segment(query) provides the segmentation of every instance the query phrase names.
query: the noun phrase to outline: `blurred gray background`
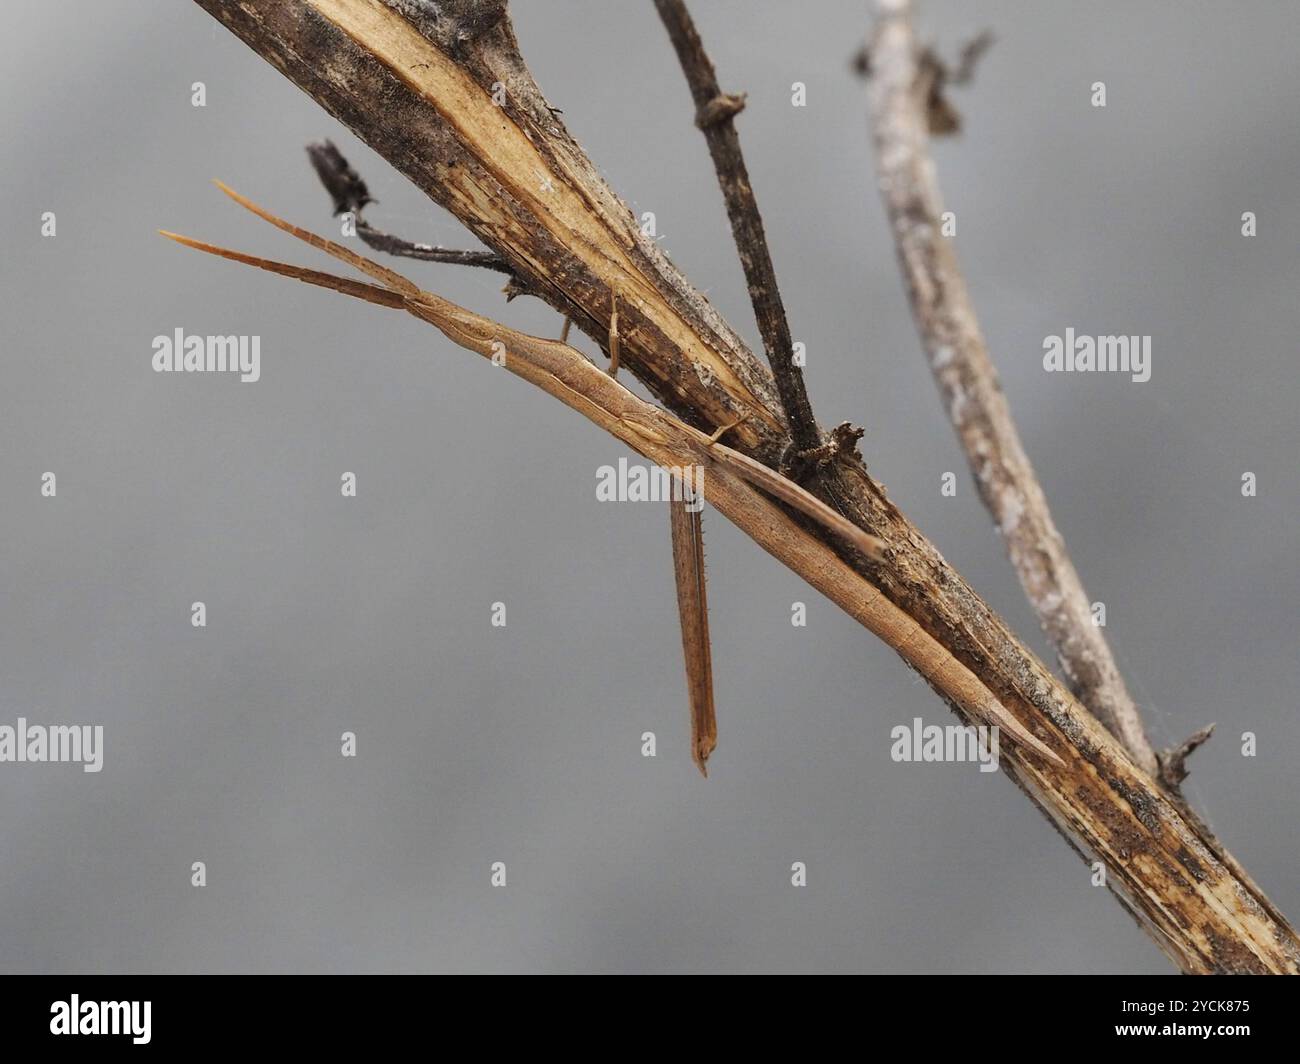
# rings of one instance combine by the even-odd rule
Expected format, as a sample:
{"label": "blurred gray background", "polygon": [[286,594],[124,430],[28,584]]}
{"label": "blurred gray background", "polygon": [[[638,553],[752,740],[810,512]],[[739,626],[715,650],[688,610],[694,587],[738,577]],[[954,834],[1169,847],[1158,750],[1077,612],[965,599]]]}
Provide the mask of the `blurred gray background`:
{"label": "blurred gray background", "polygon": [[[888,729],[915,716],[947,724],[951,715],[897,658],[714,514],[707,518],[720,741],[708,782],[691,765],[666,516],[661,506],[598,504],[595,469],[628,452],[588,423],[410,319],[180,249],[154,235],[159,227],[320,266],[317,256],[238,210],[207,182],[220,178],[302,225],[338,232],[302,145],[332,136],[381,200],[368,220],[414,238],[472,246],[458,226],[196,6],[165,2],[59,5],[10,3],[0,65],[5,240],[0,479],[5,494],[0,720],[105,725],[105,769],[0,764],[0,967],[9,971],[1170,971],[1165,960],[1012,784],[968,765],[893,764]],[[1160,746],[1215,720],[1220,732],[1194,759],[1190,795],[1284,912],[1300,917],[1296,757],[1297,281],[1296,9],[1292,3],[934,3],[923,5],[918,26],[947,53],[985,26],[999,37],[970,89],[954,95],[967,129],[935,150],[964,268],[1021,430],[1091,596],[1107,602],[1110,639]],[[694,3],[724,88],[751,94],[739,127],[820,419],[865,424],[864,456],[894,498],[1039,653],[1048,652],[969,479],[918,348],[874,187],[864,89],[848,65],[869,24],[864,3]],[[654,210],[666,250],[752,343],[757,339],[719,194],[678,66],[649,2],[512,4],[525,57],[571,129],[636,212]],[[1153,335],[1153,380],[1043,374],[1041,341],[1066,329]],[[262,336],[262,381],[151,372],[151,338],[175,330]],[[557,315],[528,299],[503,306],[498,275],[408,262],[419,283],[512,325],[554,336]],[[341,472],[358,473],[358,498],[340,498]],[[1259,236],[1238,235],[1243,210],[1258,212]],[[359,757],[340,757],[342,731],[358,733]],[[1259,734],[1259,757],[1240,756],[1241,732]],[[809,602],[808,628],[790,626],[794,600]],[[508,887],[488,886],[494,860],[508,863]],[[58,498],[40,498],[43,471],[58,473]],[[807,83],[808,107],[790,108],[791,82]],[[1108,108],[1088,106],[1095,80],[1107,82]],[[44,210],[57,211],[57,238],[38,235]],[[658,758],[640,756],[641,732],[658,734]],[[791,862],[807,862],[808,887],[790,886]],[[1258,474],[1259,497],[1240,497],[1244,470]],[[207,603],[207,629],[189,625],[193,600]],[[190,106],[191,82],[207,83],[207,108]],[[488,624],[496,600],[508,604],[508,628]],[[208,886],[189,885],[193,861],[207,862]],[[959,473],[956,499],[939,495],[947,470]]]}

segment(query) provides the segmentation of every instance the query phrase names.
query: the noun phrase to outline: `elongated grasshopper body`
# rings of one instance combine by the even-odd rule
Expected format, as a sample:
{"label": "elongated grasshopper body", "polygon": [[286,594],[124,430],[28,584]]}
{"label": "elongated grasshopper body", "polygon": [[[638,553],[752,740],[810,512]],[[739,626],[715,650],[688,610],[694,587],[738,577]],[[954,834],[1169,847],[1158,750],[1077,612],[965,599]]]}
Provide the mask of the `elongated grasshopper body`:
{"label": "elongated grasshopper body", "polygon": [[[872,561],[884,560],[885,545],[789,479],[718,441],[729,425],[709,436],[635,396],[615,380],[618,345],[617,323],[611,321],[611,372],[602,371],[569,344],[518,332],[419,288],[405,277],[345,247],[279,218],[217,181],[228,196],[269,223],[362,272],[375,284],[245,254],[166,231],[161,234],[186,246],[409,313],[435,326],[457,345],[496,361],[504,346],[506,369],[533,383],[665,468],[713,467],[704,496],[769,549],[797,531],[768,497],[805,514]],[[901,609],[869,585],[862,601],[841,605],[890,645],[932,684],[970,715],[997,725],[1022,746],[1058,763],[1062,760],[999,702],[978,678]],[[713,699],[700,513],[690,511],[683,500],[670,503],[674,562],[692,721],[692,757],[703,772],[717,741]],[[757,527],[763,521],[785,523],[779,529]],[[826,564],[844,564],[832,556]]]}

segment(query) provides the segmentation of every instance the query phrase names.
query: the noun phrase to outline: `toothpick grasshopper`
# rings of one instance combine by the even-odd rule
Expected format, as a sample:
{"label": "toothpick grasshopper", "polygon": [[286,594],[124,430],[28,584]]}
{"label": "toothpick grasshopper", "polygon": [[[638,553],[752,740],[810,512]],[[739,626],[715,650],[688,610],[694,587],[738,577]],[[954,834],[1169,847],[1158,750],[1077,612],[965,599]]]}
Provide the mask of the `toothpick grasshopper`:
{"label": "toothpick grasshopper", "polygon": [[[772,524],[790,520],[770,503],[773,498],[813,519],[871,561],[884,561],[886,546],[789,479],[719,441],[734,423],[708,435],[635,396],[615,380],[619,341],[616,297],[610,325],[611,373],[601,370],[568,343],[520,333],[419,288],[407,278],[345,247],[274,216],[218,181],[220,190],[265,221],[362,272],[375,284],[245,254],[162,230],[162,235],[189,247],[411,314],[435,326],[457,345],[496,361],[504,347],[504,366],[579,412],[648,458],[669,469],[701,465],[713,471],[705,486],[705,498],[752,533],[757,518]],[[1007,710],[976,676],[895,604],[871,587],[869,595],[845,608],[888,643],[939,690],[974,717],[995,724],[1021,745],[1059,764],[1061,759]],[[692,721],[692,756],[703,773],[717,738],[713,699],[700,513],[682,500],[670,502],[674,562]],[[790,536],[790,529],[783,526],[777,534]],[[755,536],[771,551],[762,534]]]}

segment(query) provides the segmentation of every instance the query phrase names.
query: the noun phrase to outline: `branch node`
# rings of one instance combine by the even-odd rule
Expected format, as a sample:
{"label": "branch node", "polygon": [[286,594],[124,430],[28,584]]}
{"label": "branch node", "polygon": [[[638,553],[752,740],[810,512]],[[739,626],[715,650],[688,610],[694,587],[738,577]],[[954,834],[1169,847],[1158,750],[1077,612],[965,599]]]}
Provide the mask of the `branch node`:
{"label": "branch node", "polygon": [[842,422],[831,430],[824,438],[822,443],[813,447],[801,449],[793,442],[788,445],[779,463],[779,472],[798,483],[803,483],[811,476],[838,460],[866,466],[857,450],[857,442],[865,435],[865,430],[848,422]]}
{"label": "branch node", "polygon": [[951,67],[942,60],[933,48],[924,48],[918,57],[919,83],[923,88],[930,134],[938,136],[958,132],[961,127],[961,115],[948,101],[945,91],[949,85],[965,85],[971,82],[980,59],[991,46],[995,37],[986,29],[961,47],[956,67]]}
{"label": "branch node", "polygon": [[1156,755],[1159,766],[1159,780],[1166,789],[1175,793],[1180,793],[1182,783],[1188,776],[1186,761],[1193,753],[1211,737],[1216,725],[1212,723],[1195,732],[1180,744],[1164,751],[1158,751]]}
{"label": "branch node", "polygon": [[695,122],[698,128],[703,131],[732,119],[743,110],[746,104],[747,94],[743,93],[735,94],[721,92],[698,109]]}
{"label": "branch node", "polygon": [[[917,77],[916,90],[918,97],[923,100],[929,134],[935,136],[942,136],[960,131],[962,122],[961,115],[946,97],[947,87],[972,83],[980,61],[996,39],[990,30],[984,30],[961,46],[955,66],[950,65],[941,58],[936,47],[928,46],[918,50],[916,56]],[[855,55],[850,65],[860,77],[869,78],[873,75],[869,43]]]}

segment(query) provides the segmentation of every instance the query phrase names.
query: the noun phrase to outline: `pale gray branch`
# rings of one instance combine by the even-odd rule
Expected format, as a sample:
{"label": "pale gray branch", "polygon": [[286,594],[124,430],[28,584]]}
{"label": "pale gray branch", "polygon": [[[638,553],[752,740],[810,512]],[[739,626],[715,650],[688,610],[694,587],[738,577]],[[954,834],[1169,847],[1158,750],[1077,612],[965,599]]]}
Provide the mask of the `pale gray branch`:
{"label": "pale gray branch", "polygon": [[879,184],[915,319],[933,375],[983,499],[1001,535],[1026,594],[1056,652],[1065,675],[1080,701],[1099,719],[1148,773],[1158,773],[1157,759],[1101,629],[1094,622],[1090,602],[1050,512],[1046,498],[1020,440],[983,337],[950,240],[941,233],[942,199],[928,146],[932,87],[912,30],[907,0],[888,0],[879,4],[881,14],[869,46],[870,98]]}

